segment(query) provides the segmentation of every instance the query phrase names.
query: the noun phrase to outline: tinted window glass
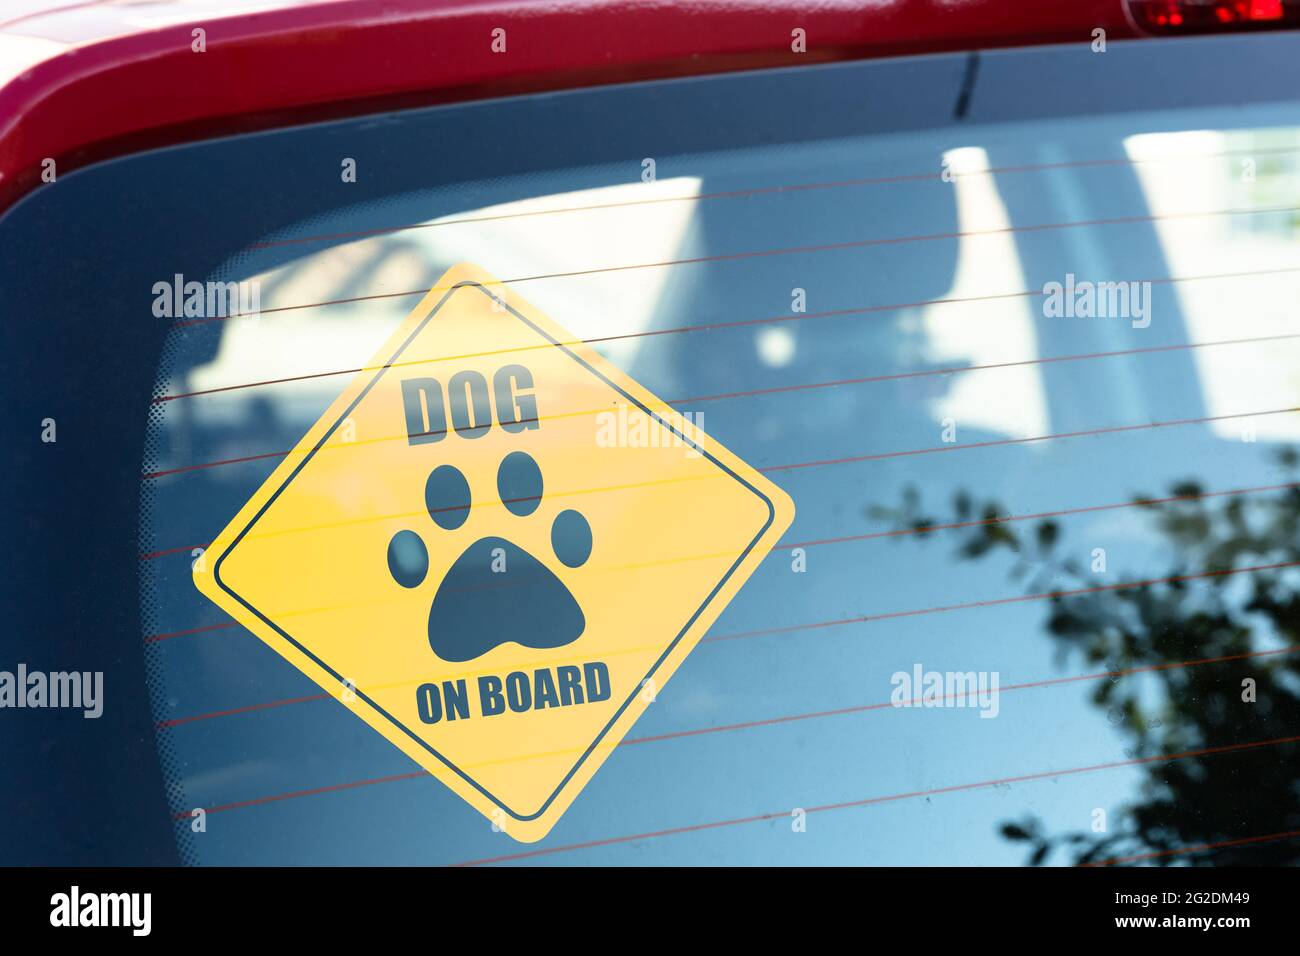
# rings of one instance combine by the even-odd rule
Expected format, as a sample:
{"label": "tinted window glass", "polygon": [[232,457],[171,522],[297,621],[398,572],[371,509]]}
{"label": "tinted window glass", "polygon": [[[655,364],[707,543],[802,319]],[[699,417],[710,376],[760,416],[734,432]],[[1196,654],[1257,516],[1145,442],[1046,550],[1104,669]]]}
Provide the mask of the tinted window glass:
{"label": "tinted window glass", "polygon": [[[25,420],[57,419],[57,446],[13,452],[34,516],[13,602],[30,632],[59,632],[46,667],[101,665],[125,681],[144,660],[149,714],[106,711],[107,730],[68,721],[59,732],[86,739],[153,730],[162,764],[151,793],[144,755],[119,780],[146,793],[138,827],[163,821],[183,860],[200,863],[341,862],[450,863],[517,855],[559,863],[1003,863],[1139,855],[1293,829],[1295,700],[1296,415],[1300,334],[1294,326],[1300,115],[1293,102],[1262,102],[1256,68],[1281,71],[1296,42],[1286,37],[1199,44],[1238,67],[1223,103],[1186,104],[1184,44],[1118,46],[1104,58],[1053,50],[986,57],[969,103],[957,108],[970,60],[955,56],[697,80],[423,111],[215,142],[106,164],[34,197],[4,221],[19,249],[7,268],[14,402]],[[466,260],[485,267],[786,489],[798,507],[795,524],[538,851],[514,844],[194,590],[190,566],[447,267]],[[157,316],[156,282],[246,282],[245,317]],[[1252,859],[1288,859],[1287,843],[1263,843]],[[50,769],[70,787],[81,773],[71,759]],[[207,808],[207,832],[194,833],[190,810]]]}

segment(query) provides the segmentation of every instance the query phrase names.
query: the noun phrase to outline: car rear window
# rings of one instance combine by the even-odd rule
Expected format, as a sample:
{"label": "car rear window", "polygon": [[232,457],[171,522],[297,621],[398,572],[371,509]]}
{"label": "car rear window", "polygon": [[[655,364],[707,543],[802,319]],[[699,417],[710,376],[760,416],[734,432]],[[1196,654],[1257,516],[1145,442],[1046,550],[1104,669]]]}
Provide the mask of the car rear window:
{"label": "car rear window", "polygon": [[[56,606],[54,564],[76,565],[67,606],[30,614],[96,630],[123,668],[142,665],[161,772],[158,806],[183,860],[199,864],[520,862],[1002,864],[1166,857],[1185,848],[1295,830],[1296,621],[1300,332],[1292,315],[1300,280],[1300,111],[1282,86],[1255,73],[1295,55],[1293,37],[1265,37],[925,58],[678,81],[399,113],[177,148],[93,167],[7,217],[11,237],[42,222],[66,253],[52,340],[40,331],[57,270],[29,248],[0,270],[25,331],[5,333],[22,354],[16,377],[45,398],[84,474],[77,489],[124,513],[110,528],[89,500],[47,511],[27,580]],[[792,527],[549,836],[535,847],[516,845],[195,590],[191,565],[445,270],[464,261],[487,269],[786,490],[798,509]],[[1235,84],[1210,99],[1178,71],[1193,57],[1219,56]],[[187,314],[176,288],[196,279],[242,306]],[[1292,860],[1294,841],[1218,850],[1223,859]]]}

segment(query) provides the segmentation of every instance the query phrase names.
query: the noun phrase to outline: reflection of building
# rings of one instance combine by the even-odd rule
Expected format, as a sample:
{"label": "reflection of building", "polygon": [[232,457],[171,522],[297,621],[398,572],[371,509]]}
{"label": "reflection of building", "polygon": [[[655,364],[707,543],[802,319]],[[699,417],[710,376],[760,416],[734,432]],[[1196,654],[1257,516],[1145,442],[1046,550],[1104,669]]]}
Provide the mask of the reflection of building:
{"label": "reflection of building", "polygon": [[[1278,212],[1165,219],[1155,223],[1156,233],[1173,275],[1237,275],[1241,278],[1178,287],[1178,303],[1184,313],[1189,341],[1204,342],[1283,335],[1294,331],[1289,302],[1295,302],[1295,267],[1300,213],[1295,183],[1300,167],[1300,132],[1285,128],[1220,132],[1204,131],[1133,136],[1126,142],[1147,201],[1155,214],[1185,210],[1282,210]],[[1291,407],[1300,391],[1300,340],[1289,339],[1236,348],[1197,350],[1193,356],[1208,416],[1233,415],[1247,410]],[[1260,440],[1300,439],[1300,417],[1271,415],[1248,423]],[[1211,429],[1226,439],[1239,440],[1243,433],[1242,422],[1211,423]]]}

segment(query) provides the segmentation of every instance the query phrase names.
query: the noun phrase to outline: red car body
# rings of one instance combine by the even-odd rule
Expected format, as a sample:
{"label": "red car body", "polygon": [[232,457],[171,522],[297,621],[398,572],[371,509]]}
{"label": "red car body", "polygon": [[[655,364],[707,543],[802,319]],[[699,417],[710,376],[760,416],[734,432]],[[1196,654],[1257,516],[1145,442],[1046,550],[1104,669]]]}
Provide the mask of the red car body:
{"label": "red car body", "polygon": [[[1111,40],[1137,34],[1124,0],[1075,0],[1067,4],[986,0],[828,0],[812,4],[786,0],[690,0],[646,4],[637,0],[568,0],[534,4],[452,0],[272,0],[240,12],[193,18],[194,5],[174,6],[185,19],[153,27],[149,18],[165,18],[174,4],[34,1],[27,10],[0,22],[0,211],[40,181],[41,162],[52,157],[60,172],[137,150],[237,132],[400,107],[645,79],[892,55],[1089,40],[1093,29],[1104,29]],[[507,53],[492,51],[492,30],[506,29]],[[793,51],[792,30],[805,30],[806,52]],[[193,52],[194,30],[205,30],[206,53]]]}

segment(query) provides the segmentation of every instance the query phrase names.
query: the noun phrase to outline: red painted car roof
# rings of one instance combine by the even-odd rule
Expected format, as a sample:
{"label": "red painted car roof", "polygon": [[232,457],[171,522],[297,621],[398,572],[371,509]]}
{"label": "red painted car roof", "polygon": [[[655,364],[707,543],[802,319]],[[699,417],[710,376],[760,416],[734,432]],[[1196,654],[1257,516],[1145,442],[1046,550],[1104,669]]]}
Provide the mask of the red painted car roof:
{"label": "red painted car roof", "polygon": [[[688,0],[679,3],[638,0],[316,0],[208,0],[179,3],[168,0],[15,0],[0,19],[0,211],[40,182],[41,162],[52,157],[61,173],[96,160],[144,148],[241,131],[384,109],[634,80],[900,54],[1059,42],[1090,43],[1093,28],[1104,28],[1110,40],[1135,35],[1121,0],[802,0]],[[795,28],[806,30],[807,53],[793,53],[790,39]],[[205,29],[207,52],[192,52],[192,30]],[[492,30],[506,30],[506,53],[492,52]]]}

